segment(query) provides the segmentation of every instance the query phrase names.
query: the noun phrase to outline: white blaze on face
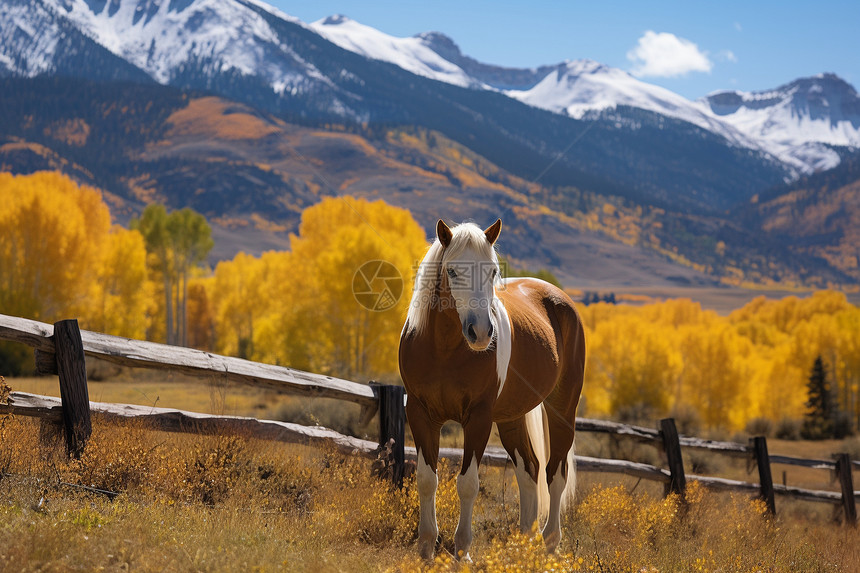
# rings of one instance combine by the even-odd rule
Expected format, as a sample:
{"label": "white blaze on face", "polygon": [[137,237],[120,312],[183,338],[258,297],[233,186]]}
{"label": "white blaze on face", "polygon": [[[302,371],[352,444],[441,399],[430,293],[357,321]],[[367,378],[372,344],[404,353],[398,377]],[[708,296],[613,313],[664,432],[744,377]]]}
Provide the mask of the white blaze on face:
{"label": "white blaze on face", "polygon": [[492,310],[496,300],[494,284],[498,275],[498,264],[496,260],[485,255],[472,248],[466,248],[454,259],[444,261],[443,270],[451,295],[454,300],[463,330],[464,337],[471,348],[478,351],[487,349],[493,341],[498,328],[498,318]]}

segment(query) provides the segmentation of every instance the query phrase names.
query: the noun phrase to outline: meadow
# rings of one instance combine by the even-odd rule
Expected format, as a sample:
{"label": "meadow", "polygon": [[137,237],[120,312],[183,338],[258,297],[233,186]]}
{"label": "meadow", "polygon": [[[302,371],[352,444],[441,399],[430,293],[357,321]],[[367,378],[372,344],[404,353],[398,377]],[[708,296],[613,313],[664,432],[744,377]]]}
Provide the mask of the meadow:
{"label": "meadow", "polygon": [[[748,496],[708,492],[691,483],[686,501],[663,496],[662,486],[605,474],[580,474],[577,503],[564,514],[566,536],[555,555],[546,556],[540,538],[516,534],[517,503],[513,469],[481,467],[472,564],[457,564],[449,554],[458,508],[453,467],[443,467],[437,501],[441,529],[440,556],[433,564],[416,560],[417,497],[412,477],[398,490],[373,476],[373,461],[318,449],[258,441],[247,436],[199,436],[162,433],[139,423],[112,424],[95,417],[93,436],[79,461],[66,458],[55,429],[23,417],[0,416],[0,571],[277,571],[804,571],[853,571],[860,562],[859,531],[836,524],[830,506],[778,499],[776,518]],[[101,194],[57,175],[41,174],[5,181],[16,189],[0,218],[25,250],[0,249],[11,282],[0,287],[2,312],[47,321],[76,316],[83,328],[127,337],[181,343],[206,350],[356,380],[397,382],[397,342],[409,297],[387,312],[372,312],[355,304],[353,261],[390,260],[408,278],[427,246],[424,231],[408,212],[382,203],[340,198],[307,208],[289,250],[254,256],[243,253],[208,270],[194,265],[200,253],[186,253],[188,266],[178,273],[167,254],[180,247],[152,243],[145,215],[129,230],[113,224]],[[802,298],[755,299],[730,313],[716,313],[690,300],[641,300],[642,305],[596,303],[580,309],[588,329],[588,372],[580,414],[646,424],[671,414],[685,434],[744,441],[753,431],[797,438],[807,410],[807,382],[818,357],[825,362],[838,413],[849,430],[860,420],[860,309],[839,291],[821,291]],[[375,439],[375,425],[360,426],[358,406],[325,400],[305,400],[209,379],[118,369],[93,362],[88,369],[90,399],[323,425],[347,434]],[[586,434],[577,437],[579,454],[662,464],[657,449]],[[860,458],[860,440],[839,441],[770,440],[770,453],[822,458],[843,449]],[[745,461],[693,453],[686,457],[689,472],[753,481]],[[836,490],[825,471],[774,468],[774,479],[794,486]],[[208,244],[205,221],[186,211],[169,213],[155,205],[148,213],[164,223],[180,219],[200,231],[201,253]],[[58,396],[57,378],[11,378],[13,390]],[[31,352],[0,343],[0,356],[20,372],[30,371]],[[443,427],[443,447],[463,444],[457,425]],[[63,241],[44,242],[44,228],[63,234]],[[74,254],[54,247],[74,244]],[[48,274],[34,272],[37,259]]]}
{"label": "meadow", "polygon": [[[412,477],[398,491],[372,475],[372,461],[323,450],[261,441],[242,436],[204,436],[168,434],[131,422],[117,425],[95,418],[93,436],[80,460],[68,460],[55,432],[36,420],[9,416],[0,419],[0,523],[0,571],[106,571],[183,571],[854,571],[860,561],[859,530],[834,523],[830,506],[778,499],[778,516],[767,516],[762,503],[740,494],[712,493],[691,483],[685,503],[662,495],[662,487],[622,476],[580,473],[577,500],[564,517],[566,536],[556,555],[546,556],[540,538],[514,533],[518,519],[516,489],[512,468],[480,468],[481,488],[475,515],[474,564],[458,564],[449,553],[457,517],[456,468],[442,467],[437,502],[441,534],[440,555],[434,563],[422,563],[414,556],[418,503]],[[113,402],[114,396],[156,393],[160,404],[188,408],[196,403],[211,411],[247,408],[277,412],[285,399],[241,387],[219,387],[190,380],[136,382],[133,377],[91,384],[92,397]],[[595,455],[619,454],[628,458],[656,456],[652,447],[638,446],[625,450],[592,434],[578,436],[580,454]],[[776,442],[770,450],[801,455],[841,447],[840,443]],[[744,463],[711,458],[697,461],[728,474],[744,474]],[[55,378],[10,380],[14,390],[49,390]],[[114,497],[75,486],[85,486],[120,494]],[[824,472],[817,473],[818,488],[829,479]],[[457,434],[453,431],[446,439],[456,446]]]}

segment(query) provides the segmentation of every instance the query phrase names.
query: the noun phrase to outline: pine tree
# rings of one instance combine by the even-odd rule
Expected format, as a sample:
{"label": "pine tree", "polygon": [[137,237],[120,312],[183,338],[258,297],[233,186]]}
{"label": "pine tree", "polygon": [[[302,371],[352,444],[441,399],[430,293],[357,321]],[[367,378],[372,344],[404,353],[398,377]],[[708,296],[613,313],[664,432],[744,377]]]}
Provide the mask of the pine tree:
{"label": "pine tree", "polygon": [[834,398],[822,359],[819,355],[815,361],[807,384],[808,394],[806,405],[808,409],[804,421],[802,434],[805,439],[825,439],[833,437],[834,423],[836,415],[836,406]]}

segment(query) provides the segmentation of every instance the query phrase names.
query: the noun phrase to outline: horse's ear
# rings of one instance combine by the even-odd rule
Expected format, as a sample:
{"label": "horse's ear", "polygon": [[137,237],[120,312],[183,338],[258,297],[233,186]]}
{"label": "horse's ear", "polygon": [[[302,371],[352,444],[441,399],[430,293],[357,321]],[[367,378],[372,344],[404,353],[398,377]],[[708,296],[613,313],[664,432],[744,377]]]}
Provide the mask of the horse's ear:
{"label": "horse's ear", "polygon": [[443,247],[447,248],[452,240],[453,235],[451,230],[442,219],[439,219],[436,226],[436,233],[439,240]]}
{"label": "horse's ear", "polygon": [[500,233],[502,225],[501,219],[496,219],[498,220],[485,230],[484,233],[487,239],[491,245],[495,243]]}

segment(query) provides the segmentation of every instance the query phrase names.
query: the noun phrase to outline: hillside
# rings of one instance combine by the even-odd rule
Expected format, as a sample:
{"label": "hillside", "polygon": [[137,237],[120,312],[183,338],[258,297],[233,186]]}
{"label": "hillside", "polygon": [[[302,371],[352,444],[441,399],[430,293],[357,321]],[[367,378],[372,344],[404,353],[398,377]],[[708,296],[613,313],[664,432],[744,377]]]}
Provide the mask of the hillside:
{"label": "hillside", "polygon": [[[159,201],[173,208],[189,206],[204,214],[215,226],[216,242],[215,259],[230,258],[239,250],[255,253],[287,246],[289,233],[295,231],[301,210],[327,196],[347,194],[380,199],[409,208],[431,237],[436,219],[490,221],[501,215],[506,225],[501,247],[516,266],[551,269],[568,285],[586,288],[613,286],[688,286],[717,284],[723,279],[759,280],[754,265],[766,265],[768,281],[804,282],[798,268],[815,270],[812,276],[840,284],[854,280],[814,256],[797,256],[775,244],[769,253],[760,237],[725,217],[691,215],[577,187],[551,187],[527,182],[437,132],[408,127],[300,126],[246,105],[200,92],[188,92],[151,84],[121,84],[44,78],[4,80],[0,103],[9,113],[0,116],[0,169],[20,173],[53,168],[106,190],[115,218],[124,223],[148,202]],[[722,256],[736,247],[742,250],[736,258]]]}
{"label": "hillside", "polygon": [[755,199],[745,210],[744,222],[761,230],[762,234],[782,243],[798,256],[817,257],[825,261],[834,268],[857,280],[860,275],[860,250],[860,153],[845,159],[836,169],[803,178],[791,185],[771,189]]}

